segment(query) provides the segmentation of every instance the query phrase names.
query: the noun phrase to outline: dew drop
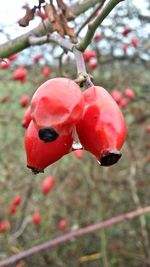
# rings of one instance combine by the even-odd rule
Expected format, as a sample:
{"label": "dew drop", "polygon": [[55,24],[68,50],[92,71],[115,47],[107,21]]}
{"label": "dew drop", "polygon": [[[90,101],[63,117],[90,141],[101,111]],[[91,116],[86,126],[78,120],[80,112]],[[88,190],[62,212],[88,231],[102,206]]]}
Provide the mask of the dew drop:
{"label": "dew drop", "polygon": [[79,150],[83,148],[80,142],[73,142],[72,147],[72,149],[77,150]]}
{"label": "dew drop", "polygon": [[83,147],[80,142],[78,135],[75,128],[74,127],[73,136],[73,140],[72,149],[74,150],[78,150],[83,149]]}

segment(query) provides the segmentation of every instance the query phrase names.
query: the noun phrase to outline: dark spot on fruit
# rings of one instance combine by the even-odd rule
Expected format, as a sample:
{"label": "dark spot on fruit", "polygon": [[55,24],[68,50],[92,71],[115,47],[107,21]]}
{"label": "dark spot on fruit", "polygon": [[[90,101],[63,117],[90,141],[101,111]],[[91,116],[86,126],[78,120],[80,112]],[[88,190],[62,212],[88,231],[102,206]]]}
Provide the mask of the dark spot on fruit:
{"label": "dark spot on fruit", "polygon": [[32,167],[28,165],[26,166],[31,169],[33,174],[44,173],[44,170],[43,169],[39,169],[34,167]]}
{"label": "dark spot on fruit", "polygon": [[44,141],[45,142],[51,142],[56,140],[59,135],[54,129],[50,127],[45,127],[47,128],[42,128],[40,129],[38,134],[40,139]]}
{"label": "dark spot on fruit", "polygon": [[107,154],[100,159],[101,165],[102,166],[110,166],[118,162],[119,158],[120,159],[122,155],[120,152],[116,151],[117,152],[108,152],[108,154]]}

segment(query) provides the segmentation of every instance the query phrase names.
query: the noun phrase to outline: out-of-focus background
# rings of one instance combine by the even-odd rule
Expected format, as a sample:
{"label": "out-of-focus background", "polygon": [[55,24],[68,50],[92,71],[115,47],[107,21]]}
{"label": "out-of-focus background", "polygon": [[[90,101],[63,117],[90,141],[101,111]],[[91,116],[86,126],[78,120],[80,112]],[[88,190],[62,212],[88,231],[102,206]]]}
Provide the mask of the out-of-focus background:
{"label": "out-of-focus background", "polygon": [[[62,54],[63,50],[57,45],[48,44],[32,47],[21,52],[12,58],[0,63],[0,193],[0,221],[7,220],[7,231],[0,231],[0,256],[1,260],[11,255],[16,254],[37,244],[44,242],[70,230],[80,228],[135,209],[141,207],[148,206],[150,202],[150,71],[150,1],[138,1],[134,0],[121,2],[96,31],[93,41],[84,54],[87,70],[93,75],[94,83],[107,89],[118,103],[124,114],[127,125],[127,139],[122,151],[122,157],[116,165],[109,167],[100,167],[93,156],[84,150],[69,154],[47,168],[43,174],[33,175],[26,165],[26,157],[23,142],[25,130],[22,126],[23,117],[33,94],[38,87],[48,79],[60,76],[76,78],[76,68],[74,58],[70,52]],[[70,241],[51,250],[46,250],[23,261],[21,266],[39,266],[74,267],[78,266],[85,267],[102,267],[150,266],[150,213],[129,221],[125,221],[106,230],[99,231]],[[17,21],[24,15],[23,0],[8,1],[4,0],[0,10],[0,42],[3,43],[28,31],[38,25],[42,18],[37,15],[27,28],[18,27]],[[42,183],[47,176],[55,176],[55,183],[48,195],[42,193]],[[70,23],[78,32],[83,22],[92,11],[93,7]],[[14,71],[19,67],[24,67],[27,71],[23,81],[13,79]],[[19,204],[13,205],[15,196],[20,196]],[[84,37],[86,26],[80,33],[79,39]],[[38,3],[33,0],[27,3],[32,7]],[[71,5],[80,1],[65,1]],[[92,52],[96,52],[94,56],[88,56]]]}

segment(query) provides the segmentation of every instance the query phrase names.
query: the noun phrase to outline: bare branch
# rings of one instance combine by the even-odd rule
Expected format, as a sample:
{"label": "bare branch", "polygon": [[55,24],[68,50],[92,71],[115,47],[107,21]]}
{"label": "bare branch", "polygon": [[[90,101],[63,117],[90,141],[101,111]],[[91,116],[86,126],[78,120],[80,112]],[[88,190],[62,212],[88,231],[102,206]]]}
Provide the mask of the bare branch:
{"label": "bare branch", "polygon": [[115,224],[122,222],[126,220],[131,220],[134,218],[150,212],[150,206],[146,206],[148,207],[138,209],[133,211],[116,216],[102,222],[96,224],[90,225],[86,227],[71,231],[71,232],[65,234],[54,239],[39,245],[33,247],[25,251],[20,253],[0,262],[0,267],[5,267],[10,266],[15,263],[27,257],[49,248],[55,247],[60,244],[72,239],[72,238],[76,238],[96,231],[110,227]]}
{"label": "bare branch", "polygon": [[29,41],[30,45],[40,45],[50,42],[58,44],[59,46],[70,51],[72,51],[73,47],[73,45],[69,40],[62,37],[58,34],[57,33],[53,33],[50,35],[38,37],[32,36],[29,37]]}
{"label": "bare branch", "polygon": [[[27,33],[16,38],[1,45],[0,46],[0,57],[2,58],[6,58],[13,54],[21,51],[31,46],[28,40],[29,38],[29,36],[33,36],[34,35],[38,37],[52,32],[52,30],[49,22],[48,19],[47,19],[42,22],[34,29],[28,32]],[[75,14],[75,16],[81,15],[80,14],[88,9],[100,1],[101,0],[87,0],[80,4],[76,4],[70,8],[71,9],[69,10]]]}
{"label": "bare branch", "polygon": [[114,7],[122,1],[125,1],[123,0],[109,0],[109,1],[102,11],[92,23],[90,23],[86,34],[82,41],[77,45],[77,49],[81,50],[79,51],[84,51],[91,42],[92,39],[94,35],[96,30],[100,25],[103,21],[114,8]]}

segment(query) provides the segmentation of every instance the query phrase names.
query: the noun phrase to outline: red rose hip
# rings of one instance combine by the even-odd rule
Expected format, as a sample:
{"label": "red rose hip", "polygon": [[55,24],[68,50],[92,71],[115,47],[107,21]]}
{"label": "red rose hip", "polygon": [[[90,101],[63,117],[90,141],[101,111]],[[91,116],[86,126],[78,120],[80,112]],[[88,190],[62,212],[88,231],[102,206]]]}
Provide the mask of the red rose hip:
{"label": "red rose hip", "polygon": [[33,214],[32,219],[32,220],[35,225],[39,225],[41,222],[41,216],[40,212],[37,212]]}
{"label": "red rose hip", "polygon": [[46,177],[42,184],[42,190],[43,194],[47,195],[52,189],[54,186],[56,182],[56,178],[53,176],[49,176],[47,177]]}
{"label": "red rose hip", "polygon": [[40,86],[37,90],[33,96],[31,103],[31,109],[32,117],[37,129],[39,130],[39,138],[46,142],[51,142],[57,139],[60,133],[69,133],[74,126],[79,120],[81,116],[83,108],[83,99],[82,94],[78,85],[72,80],[65,78],[55,78],[50,80],[49,80]]}
{"label": "red rose hip", "polygon": [[72,147],[73,137],[72,132],[69,133],[65,135],[60,135],[55,141],[47,143],[39,139],[38,134],[38,132],[33,122],[34,121],[31,121],[27,129],[24,140],[25,147],[27,159],[27,166],[32,169],[34,173],[44,172],[45,168],[58,160],[66,154],[70,152]]}
{"label": "red rose hip", "polygon": [[119,159],[121,157],[120,150],[125,140],[126,136],[126,127],[123,115],[118,105],[111,96],[104,88],[97,86],[93,86],[85,91],[83,94],[84,98],[84,109],[82,117],[76,127],[79,138],[82,145],[84,149],[94,154],[97,159],[101,165],[105,166],[109,166],[116,163]]}

